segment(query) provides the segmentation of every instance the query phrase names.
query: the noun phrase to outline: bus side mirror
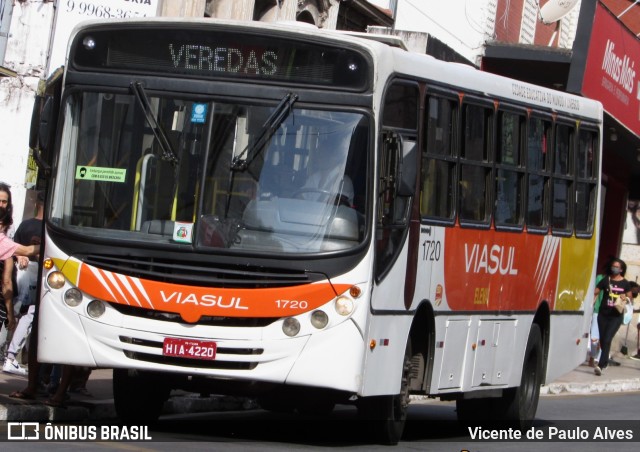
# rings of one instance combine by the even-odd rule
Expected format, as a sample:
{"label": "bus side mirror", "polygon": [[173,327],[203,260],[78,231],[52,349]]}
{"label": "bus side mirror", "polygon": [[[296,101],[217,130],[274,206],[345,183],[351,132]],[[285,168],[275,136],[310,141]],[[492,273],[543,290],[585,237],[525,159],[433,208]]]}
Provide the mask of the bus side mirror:
{"label": "bus side mirror", "polygon": [[55,113],[54,105],[56,100],[51,96],[36,95],[34,102],[30,127],[29,142],[30,151],[38,167],[43,170],[43,175],[48,175],[50,168],[49,162],[50,148],[53,138],[52,134],[55,132],[55,119],[53,116]]}
{"label": "bus side mirror", "polygon": [[29,139],[29,146],[32,150],[38,148],[38,135],[40,118],[41,118],[42,107],[45,97],[38,95],[36,95],[34,102],[31,119]]}
{"label": "bus side mirror", "polygon": [[52,134],[55,130],[54,125],[55,122],[53,117],[54,111],[54,98],[50,96],[47,96],[44,101],[40,117],[38,128],[38,140],[39,148],[41,149],[45,156],[49,154],[51,142],[52,142]]}
{"label": "bus side mirror", "polygon": [[414,195],[416,186],[417,167],[416,156],[416,150],[417,146],[416,142],[407,140],[402,140],[398,154],[399,161],[397,166],[398,170],[397,179],[397,188],[396,195],[398,196],[409,197]]}

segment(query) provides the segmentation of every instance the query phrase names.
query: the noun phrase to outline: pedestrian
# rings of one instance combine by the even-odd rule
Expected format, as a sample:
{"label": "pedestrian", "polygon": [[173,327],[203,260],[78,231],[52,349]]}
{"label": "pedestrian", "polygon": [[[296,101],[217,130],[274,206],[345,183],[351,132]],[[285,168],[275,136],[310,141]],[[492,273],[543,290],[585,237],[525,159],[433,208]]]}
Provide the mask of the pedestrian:
{"label": "pedestrian", "polygon": [[[7,332],[13,330],[16,325],[13,302],[13,295],[17,286],[15,276],[13,254],[3,255],[0,264],[0,273],[2,277],[2,285],[0,293],[0,337],[0,343],[5,344]],[[12,215],[13,209],[11,195],[10,186],[4,183],[0,183],[0,233],[5,236],[11,233],[13,226],[13,220]]]}
{"label": "pedestrian", "polygon": [[15,231],[14,229],[12,216],[13,212],[12,198],[9,184],[0,182],[0,231],[8,237],[12,239]]}
{"label": "pedestrian", "polygon": [[13,258],[9,257],[0,263],[2,278],[2,289],[0,293],[0,331],[4,336],[7,331],[12,331],[16,326],[16,321],[14,313],[13,298],[13,289],[15,286],[13,279],[14,271],[14,265]]}
{"label": "pedestrian", "polygon": [[[21,273],[18,286],[18,298],[23,314],[19,320],[8,348],[6,359],[2,371],[19,375],[27,375],[27,370],[18,363],[17,357],[25,344],[32,327],[35,311],[38,268],[38,256],[32,256],[29,261],[25,271]],[[41,241],[44,198],[44,192],[39,192],[36,197],[36,212],[35,216],[22,222],[15,233],[15,241],[23,245],[39,245]]]}
{"label": "pedestrian", "polygon": [[[591,327],[590,336],[591,341],[590,348],[589,367],[595,367],[599,361],[600,351],[600,337],[599,335],[597,319],[604,292],[600,292],[594,299]],[[603,274],[598,274],[596,277],[596,286],[607,275]]]}
{"label": "pedestrian", "polygon": [[619,298],[626,303],[631,297],[631,287],[628,281],[624,278],[627,267],[625,262],[618,258],[613,258],[607,271],[607,276],[601,280],[595,288],[594,295],[597,297],[601,291],[605,292],[600,306],[597,318],[601,352],[599,362],[594,368],[594,373],[600,377],[609,364],[609,355],[612,341],[615,335],[622,323],[623,317],[623,313],[618,311],[615,306],[615,302]]}
{"label": "pedestrian", "polygon": [[[636,327],[637,329],[637,350],[636,354],[629,356],[630,359],[636,360],[640,360],[640,319],[639,319]],[[637,297],[640,292],[640,285],[636,284],[632,284],[632,296],[635,300]]]}

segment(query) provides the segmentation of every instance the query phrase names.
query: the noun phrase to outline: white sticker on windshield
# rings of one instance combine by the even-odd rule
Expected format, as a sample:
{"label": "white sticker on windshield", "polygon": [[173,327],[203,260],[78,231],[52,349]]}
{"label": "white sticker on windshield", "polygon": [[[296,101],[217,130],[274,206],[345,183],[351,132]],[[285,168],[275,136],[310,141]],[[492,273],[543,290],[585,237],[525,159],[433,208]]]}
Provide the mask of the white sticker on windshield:
{"label": "white sticker on windshield", "polygon": [[188,243],[192,243],[192,237],[193,223],[181,222],[174,222],[173,240],[177,242]]}

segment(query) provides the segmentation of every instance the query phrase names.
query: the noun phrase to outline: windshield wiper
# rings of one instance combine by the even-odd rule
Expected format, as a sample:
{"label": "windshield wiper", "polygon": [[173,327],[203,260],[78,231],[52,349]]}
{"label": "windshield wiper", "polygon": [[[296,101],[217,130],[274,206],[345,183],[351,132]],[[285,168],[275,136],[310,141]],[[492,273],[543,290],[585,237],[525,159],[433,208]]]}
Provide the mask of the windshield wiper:
{"label": "windshield wiper", "polygon": [[290,92],[286,94],[263,125],[260,136],[252,145],[248,145],[241,153],[234,157],[231,166],[231,171],[245,171],[250,164],[261,151],[290,113],[292,105],[296,102],[298,95]]}
{"label": "windshield wiper", "polygon": [[131,83],[131,88],[139,105],[142,109],[149,125],[162,150],[162,160],[170,162],[174,167],[179,162],[178,158],[166,134],[161,126],[152,110],[151,105],[141,82],[135,82]]}

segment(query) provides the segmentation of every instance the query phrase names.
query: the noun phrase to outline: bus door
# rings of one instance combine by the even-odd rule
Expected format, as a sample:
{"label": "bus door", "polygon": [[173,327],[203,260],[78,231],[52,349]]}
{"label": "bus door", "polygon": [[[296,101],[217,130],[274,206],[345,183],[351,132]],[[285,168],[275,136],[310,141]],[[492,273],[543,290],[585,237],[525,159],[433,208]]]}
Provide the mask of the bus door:
{"label": "bus door", "polygon": [[414,140],[406,139],[395,133],[388,133],[384,140],[381,155],[376,233],[376,277],[379,293],[373,300],[373,309],[408,309],[412,303],[415,290],[418,256],[418,241],[420,237],[419,221],[414,221],[412,208],[417,166],[416,161],[416,144]]}

